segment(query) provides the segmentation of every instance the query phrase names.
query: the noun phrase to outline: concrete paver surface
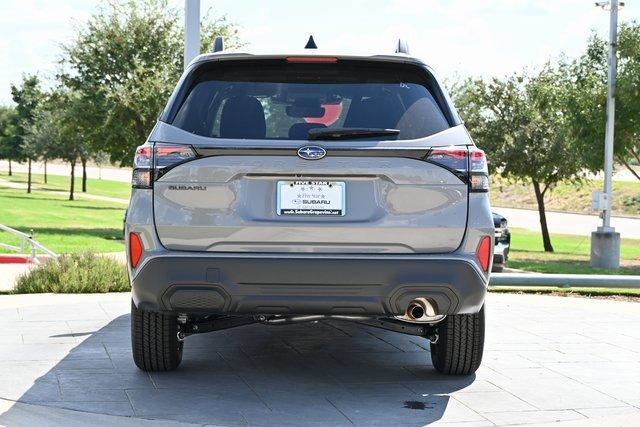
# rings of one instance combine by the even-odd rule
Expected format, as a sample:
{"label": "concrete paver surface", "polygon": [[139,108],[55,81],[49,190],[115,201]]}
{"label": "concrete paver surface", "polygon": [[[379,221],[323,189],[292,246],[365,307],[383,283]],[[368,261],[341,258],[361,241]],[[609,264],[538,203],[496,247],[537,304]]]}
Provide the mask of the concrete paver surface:
{"label": "concrete paver surface", "polygon": [[446,425],[510,425],[564,421],[609,420],[640,420],[640,303],[528,295],[489,294],[487,305],[487,335],[484,362],[475,376],[459,378],[440,375],[432,368],[426,340],[343,322],[310,323],[287,326],[255,325],[187,338],[183,363],[176,372],[144,374],[134,366],[129,349],[129,294],[84,295],[0,295],[0,425],[33,425],[34,420],[48,420],[51,425],[74,425],[83,422],[107,423],[103,417],[115,416],[119,425],[147,425],[151,419],[204,425],[403,425],[416,426],[431,423]]}
{"label": "concrete paver surface", "polygon": [[9,291],[13,289],[15,284],[18,277],[24,274],[29,271],[29,269],[33,267],[33,264],[0,264],[0,292],[5,291]]}

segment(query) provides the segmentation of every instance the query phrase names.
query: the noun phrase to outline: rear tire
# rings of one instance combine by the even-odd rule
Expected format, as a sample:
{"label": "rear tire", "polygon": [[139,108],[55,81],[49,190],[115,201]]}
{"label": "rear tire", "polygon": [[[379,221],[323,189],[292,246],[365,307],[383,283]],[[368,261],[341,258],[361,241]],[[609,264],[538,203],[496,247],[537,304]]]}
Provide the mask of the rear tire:
{"label": "rear tire", "polygon": [[182,360],[183,342],[177,339],[178,325],[176,316],[169,315],[151,311],[139,310],[132,301],[131,310],[131,332],[133,359],[138,368],[145,371],[168,371],[176,369]]}
{"label": "rear tire", "polygon": [[485,314],[483,306],[477,314],[461,314],[448,316],[437,325],[438,337],[436,344],[431,344],[430,348],[433,365],[437,371],[445,374],[460,375],[468,375],[474,373],[480,366],[483,353],[485,330]]}

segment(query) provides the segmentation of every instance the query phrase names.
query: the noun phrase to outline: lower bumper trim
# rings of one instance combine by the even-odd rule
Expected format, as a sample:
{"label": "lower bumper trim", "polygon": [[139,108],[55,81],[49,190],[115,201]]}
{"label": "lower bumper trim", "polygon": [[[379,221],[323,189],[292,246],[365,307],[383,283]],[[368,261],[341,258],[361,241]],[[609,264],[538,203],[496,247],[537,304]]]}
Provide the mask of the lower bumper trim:
{"label": "lower bumper trim", "polygon": [[372,256],[347,258],[305,257],[237,257],[196,256],[160,256],[147,261],[132,281],[132,295],[136,305],[145,309],[178,313],[243,315],[256,314],[294,314],[390,316],[403,314],[409,302],[416,298],[428,298],[435,302],[439,314],[474,313],[480,309],[486,293],[486,280],[468,260],[460,258]]}

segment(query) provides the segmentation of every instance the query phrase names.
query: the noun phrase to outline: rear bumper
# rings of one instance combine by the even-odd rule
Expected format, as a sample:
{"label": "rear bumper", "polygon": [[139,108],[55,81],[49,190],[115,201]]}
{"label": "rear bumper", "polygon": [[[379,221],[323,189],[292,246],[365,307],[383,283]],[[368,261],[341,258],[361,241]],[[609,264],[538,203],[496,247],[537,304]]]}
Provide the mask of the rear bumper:
{"label": "rear bumper", "polygon": [[470,259],[461,256],[409,255],[405,256],[385,255],[340,256],[273,254],[256,255],[232,254],[202,254],[176,253],[157,256],[146,260],[132,280],[132,297],[137,306],[144,309],[175,313],[248,315],[255,314],[339,314],[383,316],[403,314],[409,302],[416,297],[429,298],[437,304],[439,314],[474,313],[479,311],[485,299],[487,279]]}

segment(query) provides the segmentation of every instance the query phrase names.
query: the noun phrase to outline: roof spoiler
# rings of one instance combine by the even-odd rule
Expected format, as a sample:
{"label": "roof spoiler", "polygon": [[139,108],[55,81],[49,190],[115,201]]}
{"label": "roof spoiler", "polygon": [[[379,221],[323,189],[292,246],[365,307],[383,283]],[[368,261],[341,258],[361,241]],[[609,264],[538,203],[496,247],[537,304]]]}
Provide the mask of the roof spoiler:
{"label": "roof spoiler", "polygon": [[409,55],[410,53],[408,43],[404,40],[399,38],[396,46],[395,53],[401,53]]}

